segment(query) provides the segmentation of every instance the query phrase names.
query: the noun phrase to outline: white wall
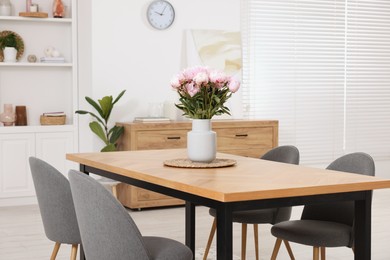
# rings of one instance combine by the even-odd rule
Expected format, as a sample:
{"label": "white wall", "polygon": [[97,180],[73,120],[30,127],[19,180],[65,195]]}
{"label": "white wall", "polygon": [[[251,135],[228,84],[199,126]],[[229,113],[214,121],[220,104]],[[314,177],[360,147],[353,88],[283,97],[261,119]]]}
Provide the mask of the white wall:
{"label": "white wall", "polygon": [[[115,108],[111,121],[130,121],[136,116],[146,116],[148,112],[148,104],[152,102],[161,102],[176,99],[176,93],[171,90],[169,83],[173,75],[186,66],[185,53],[185,31],[190,29],[240,30],[240,0],[198,0],[194,1],[170,0],[175,9],[176,16],[173,24],[169,29],[162,31],[155,30],[148,23],[146,19],[147,6],[152,1],[138,0],[119,0],[115,1],[89,0],[81,0],[79,4],[79,24],[82,29],[79,49],[81,61],[80,66],[80,109],[91,109],[82,98],[86,95],[90,95],[96,99],[106,95],[116,96],[123,88],[127,90],[125,95]],[[85,140],[84,136],[92,135],[87,127],[88,121],[80,117],[80,151],[98,150],[102,145],[96,138],[91,146],[91,140]],[[86,28],[90,18],[92,21],[91,50],[85,45],[90,33]],[[92,66],[91,73],[92,81],[88,83],[84,73],[89,73],[87,66]],[[88,65],[88,54],[90,50],[92,65]],[[91,14],[88,7],[90,3],[92,7]]]}

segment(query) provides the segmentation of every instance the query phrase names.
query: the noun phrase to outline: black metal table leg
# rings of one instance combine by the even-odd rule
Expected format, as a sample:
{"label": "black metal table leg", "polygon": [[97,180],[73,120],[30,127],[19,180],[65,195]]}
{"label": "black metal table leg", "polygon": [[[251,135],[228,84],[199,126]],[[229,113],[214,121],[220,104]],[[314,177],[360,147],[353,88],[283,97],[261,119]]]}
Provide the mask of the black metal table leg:
{"label": "black metal table leg", "polygon": [[355,200],[355,221],[354,225],[355,231],[355,242],[354,244],[355,260],[371,260],[371,209],[372,195],[372,191],[366,191],[365,193],[366,195],[364,200]]}
{"label": "black metal table leg", "polygon": [[233,227],[232,220],[232,209],[229,204],[223,204],[217,208],[217,217],[216,215],[217,221],[217,260],[232,260],[233,256],[233,252],[232,231],[233,233],[232,225]]}
{"label": "black metal table leg", "polygon": [[186,201],[185,208],[185,244],[190,248],[193,253],[194,255],[195,253],[195,204],[192,203],[188,201]]}

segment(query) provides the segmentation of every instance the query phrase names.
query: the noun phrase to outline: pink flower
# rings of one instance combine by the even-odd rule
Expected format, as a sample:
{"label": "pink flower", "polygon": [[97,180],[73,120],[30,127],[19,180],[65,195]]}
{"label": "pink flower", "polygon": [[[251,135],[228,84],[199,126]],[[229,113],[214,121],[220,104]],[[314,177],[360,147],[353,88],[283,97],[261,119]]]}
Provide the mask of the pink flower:
{"label": "pink flower", "polygon": [[215,70],[214,70],[210,72],[210,81],[213,83],[219,84],[223,84],[226,83],[227,79],[228,79],[225,73],[221,71]]}
{"label": "pink flower", "polygon": [[170,82],[170,83],[172,87],[172,88],[176,89],[176,90],[180,88],[181,84],[178,77],[176,76],[177,77],[173,77]]}
{"label": "pink flower", "polygon": [[238,90],[240,86],[240,82],[237,80],[233,78],[232,77],[228,86],[229,90],[233,93],[234,93]]}
{"label": "pink flower", "polygon": [[214,115],[230,114],[229,108],[227,108],[224,104],[231,96],[231,94],[237,91],[240,86],[240,82],[226,75],[223,71],[215,70],[211,70],[206,67],[191,67],[184,70],[171,80],[171,86],[180,94],[180,103],[175,106],[183,111],[183,115],[195,119],[211,119]]}
{"label": "pink flower", "polygon": [[208,74],[204,72],[199,72],[193,79],[198,86],[199,84],[199,86],[203,84],[203,83],[207,83],[209,80]]}
{"label": "pink flower", "polygon": [[186,86],[186,90],[188,94],[192,97],[199,92],[199,88],[192,82],[190,84],[189,82]]}

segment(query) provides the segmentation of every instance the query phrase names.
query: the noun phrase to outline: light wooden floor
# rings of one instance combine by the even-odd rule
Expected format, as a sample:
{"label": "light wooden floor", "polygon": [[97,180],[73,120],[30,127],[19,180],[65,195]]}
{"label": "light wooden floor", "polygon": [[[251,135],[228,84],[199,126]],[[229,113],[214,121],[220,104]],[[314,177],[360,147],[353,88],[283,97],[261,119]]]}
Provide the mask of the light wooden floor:
{"label": "light wooden floor", "polygon": [[[0,260],[36,260],[49,259],[53,245],[51,241],[47,240],[44,233],[38,208],[35,204],[31,206],[15,207],[8,207],[0,208]],[[152,235],[168,237],[183,242],[184,240],[184,207],[172,208],[137,211],[130,211],[131,215],[139,227],[143,235]],[[379,190],[374,192],[372,217],[373,221],[372,232],[372,260],[390,260],[390,189],[387,190]],[[204,248],[211,224],[212,219],[208,214],[208,209],[204,207],[197,207],[197,235],[196,248]],[[261,259],[269,259],[273,248],[274,238],[270,233],[270,225],[261,225],[259,229],[260,235],[260,249]],[[340,260],[353,259],[353,255],[351,250],[347,248],[335,248],[327,250],[327,259],[332,260]],[[311,248],[295,244],[291,244],[297,260],[302,260],[311,259]],[[234,223],[234,255],[240,255],[240,226]],[[249,227],[248,238],[248,248],[247,259],[250,260],[254,259],[254,255],[252,233],[251,227]],[[64,244],[60,249],[58,259],[69,259],[70,253],[70,246]],[[285,248],[281,247],[281,251],[278,259],[283,260],[288,260]],[[296,207],[293,211],[293,218],[299,218],[302,207]]]}

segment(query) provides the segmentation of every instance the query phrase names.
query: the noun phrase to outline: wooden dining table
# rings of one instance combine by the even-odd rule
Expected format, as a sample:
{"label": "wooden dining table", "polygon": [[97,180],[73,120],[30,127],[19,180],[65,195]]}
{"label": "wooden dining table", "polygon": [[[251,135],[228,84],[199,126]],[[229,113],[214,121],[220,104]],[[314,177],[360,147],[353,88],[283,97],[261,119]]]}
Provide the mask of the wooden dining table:
{"label": "wooden dining table", "polygon": [[[185,243],[194,253],[195,247],[196,223],[195,216],[196,206],[201,205],[216,209],[217,224],[217,260],[229,260],[233,258],[232,223],[232,215],[234,211],[290,206],[339,201],[354,201],[355,209],[355,260],[371,260],[371,211],[372,191],[376,189],[390,188],[390,180],[375,177],[275,162],[221,153],[217,153],[217,158],[226,161],[234,160],[235,164],[227,167],[203,168],[192,168],[192,164],[186,168],[167,166],[163,163],[176,159],[186,159],[186,149],[171,149],[169,150],[148,150],[100,153],[75,153],[66,155],[67,159],[80,164],[80,171],[99,175],[184,200],[185,204]],[[79,259],[85,259],[82,251]]]}

